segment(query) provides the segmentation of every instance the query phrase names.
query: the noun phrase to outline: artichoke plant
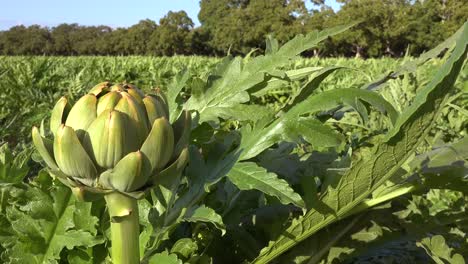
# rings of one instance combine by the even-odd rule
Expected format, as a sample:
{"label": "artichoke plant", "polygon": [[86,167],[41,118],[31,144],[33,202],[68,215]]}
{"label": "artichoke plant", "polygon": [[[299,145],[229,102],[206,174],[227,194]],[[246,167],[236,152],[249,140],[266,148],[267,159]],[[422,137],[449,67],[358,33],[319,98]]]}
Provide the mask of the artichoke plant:
{"label": "artichoke plant", "polygon": [[[104,197],[106,201],[111,219],[111,232],[112,250],[111,255],[113,263],[139,263],[139,231],[137,199],[142,198],[147,190],[157,185],[159,180],[163,175],[179,173],[186,164],[188,159],[187,147],[189,138],[191,120],[189,113],[184,111],[174,124],[169,123],[169,111],[167,101],[163,93],[158,90],[151,94],[144,95],[141,90],[130,84],[114,84],[106,82],[97,85],[71,106],[66,98],[62,97],[53,108],[50,120],[50,132],[47,133],[44,125],[39,129],[33,126],[32,133],[33,142],[49,169],[50,174],[72,189],[73,193],[81,200],[90,201]],[[54,139],[48,139],[48,134]]]}

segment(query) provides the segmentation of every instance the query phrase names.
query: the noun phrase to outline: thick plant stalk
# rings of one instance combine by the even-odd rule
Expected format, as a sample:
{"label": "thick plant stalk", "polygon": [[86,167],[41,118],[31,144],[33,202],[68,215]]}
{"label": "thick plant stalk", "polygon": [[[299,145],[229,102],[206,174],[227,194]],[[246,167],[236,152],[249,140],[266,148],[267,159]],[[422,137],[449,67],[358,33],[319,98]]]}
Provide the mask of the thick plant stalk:
{"label": "thick plant stalk", "polygon": [[113,264],[135,264],[140,262],[139,249],[139,217],[137,200],[128,196],[126,196],[120,193],[115,192],[105,196],[111,220],[111,242],[112,240],[111,256]]}

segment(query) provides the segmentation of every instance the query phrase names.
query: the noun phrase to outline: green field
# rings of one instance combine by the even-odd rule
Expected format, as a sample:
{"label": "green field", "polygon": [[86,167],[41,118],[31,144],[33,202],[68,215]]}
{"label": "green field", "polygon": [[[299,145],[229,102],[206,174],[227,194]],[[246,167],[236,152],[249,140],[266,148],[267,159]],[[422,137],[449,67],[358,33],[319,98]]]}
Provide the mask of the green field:
{"label": "green field", "polygon": [[[25,141],[30,142],[29,134],[30,128],[48,115],[48,111],[61,96],[65,95],[71,98],[78,98],[94,85],[105,80],[120,82],[126,81],[134,84],[145,91],[158,87],[166,90],[168,85],[177,73],[185,69],[195,76],[203,76],[222,59],[205,57],[142,57],[0,57],[0,87],[2,99],[0,107],[1,127],[0,134],[2,139],[14,144]],[[324,90],[346,88],[358,88],[382,76],[402,63],[404,59],[394,59],[388,58],[363,60],[359,59],[335,58],[313,59],[299,58],[283,68],[292,70],[307,67],[343,66],[347,68],[334,73],[322,82],[320,89]],[[294,88],[300,87],[300,82],[296,82],[271,92],[263,101],[273,103],[280,100],[287,100]],[[436,60],[419,69],[417,77],[421,80],[427,79],[440,63]],[[385,88],[394,95],[400,93],[400,88]],[[409,91],[410,95],[415,91]]]}
{"label": "green field", "polygon": [[[215,58],[195,57],[0,57],[0,261],[7,263],[136,263],[256,263],[464,263],[468,252],[467,184],[468,74],[466,63],[468,26],[457,35],[419,58],[388,59],[302,58],[298,55],[320,42],[315,35],[297,37],[280,48],[273,48],[264,56]],[[125,147],[123,141],[134,146],[111,165],[102,165],[100,158]],[[94,109],[112,93],[124,98],[99,114]],[[132,95],[128,84],[132,84],[151,96]],[[126,141],[109,140],[128,133],[135,136]],[[156,101],[154,109],[144,104],[149,97]],[[79,104],[86,96],[96,104]],[[89,91],[103,80],[121,84],[101,84]],[[90,117],[92,126],[80,127]],[[103,119],[103,127],[110,130],[95,130]],[[336,28],[326,34],[338,33],[344,29]],[[119,197],[121,203],[112,202],[113,197]]]}

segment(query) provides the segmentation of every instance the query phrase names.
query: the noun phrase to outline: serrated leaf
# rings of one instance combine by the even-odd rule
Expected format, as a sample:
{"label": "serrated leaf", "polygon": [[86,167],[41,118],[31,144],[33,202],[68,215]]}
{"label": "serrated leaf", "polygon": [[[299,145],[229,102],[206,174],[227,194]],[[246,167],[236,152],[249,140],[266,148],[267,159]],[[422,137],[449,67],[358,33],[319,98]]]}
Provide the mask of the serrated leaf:
{"label": "serrated leaf", "polygon": [[390,72],[383,77],[369,84],[366,84],[362,89],[372,90],[376,90],[380,88],[382,84],[386,82],[391,79],[394,79],[405,74],[409,72],[414,72],[417,67],[420,66],[429,60],[437,57],[441,55],[445,50],[452,48],[463,31],[463,26],[457,32],[441,43],[434,48],[420,55],[417,59],[408,61],[395,70]]}
{"label": "serrated leaf", "polygon": [[[74,222],[76,206],[74,197],[71,193],[70,189],[60,184],[56,186],[29,187],[24,194],[26,200],[31,200],[27,204],[16,207],[9,207],[7,211],[7,217],[18,240],[11,248],[7,248],[3,256],[11,260],[11,263],[53,263],[60,258],[60,253],[64,248],[71,249],[81,246],[91,247],[97,244],[104,242],[103,238],[95,235],[95,230],[92,224],[93,220],[92,216],[84,214],[80,217],[90,217],[91,224],[82,221]],[[79,225],[83,230],[76,229]],[[43,177],[50,177],[49,176],[40,176],[39,180]]]}
{"label": "serrated leaf", "polygon": [[378,225],[374,222],[372,220],[372,226],[368,228],[364,228],[364,229],[352,235],[351,238],[354,240],[368,243],[374,240],[383,235],[383,231],[382,227]]}
{"label": "serrated leaf", "polygon": [[258,97],[266,95],[271,93],[276,90],[281,89],[285,87],[293,81],[298,81],[303,79],[310,75],[323,69],[323,67],[306,67],[298,69],[290,70],[284,72],[285,77],[281,78],[274,76],[267,81],[259,84],[248,90],[253,96]]}
{"label": "serrated leaf", "polygon": [[287,113],[288,115],[297,116],[307,114],[312,114],[333,109],[344,104],[351,106],[357,110],[359,110],[355,102],[364,101],[376,108],[381,112],[387,114],[394,123],[398,117],[398,113],[393,106],[382,97],[382,96],[375,92],[365,90],[349,88],[344,89],[335,89],[318,93],[309,97],[300,103],[291,108]]}
{"label": "serrated leaf", "polygon": [[192,239],[190,238],[182,238],[177,241],[173,246],[170,253],[174,253],[179,255],[185,258],[189,258],[192,255],[198,250],[198,246],[196,242]]}
{"label": "serrated leaf", "polygon": [[305,204],[300,195],[295,192],[294,191],[285,180],[281,179],[275,174],[267,171],[263,168],[252,162],[241,162],[236,164],[228,174],[228,179],[241,190],[258,190],[266,194],[276,197],[284,204],[293,204],[299,207],[305,207]]}
{"label": "serrated leaf", "polygon": [[250,89],[263,82],[267,82],[266,73],[273,73],[283,66],[287,64],[290,60],[304,51],[314,47],[320,42],[326,39],[330,36],[341,33],[355,24],[350,25],[340,26],[328,29],[320,32],[316,31],[310,33],[305,36],[300,34],[277,50],[279,51],[270,53],[264,56],[258,56],[249,60],[242,66],[242,60],[238,58],[231,59],[227,58],[223,60],[219,63],[217,68],[209,78],[205,87],[198,86],[192,97],[187,101],[186,106],[188,110],[197,110],[202,117],[205,111],[212,107],[216,107],[220,103],[232,105],[240,102],[236,98],[242,93]]}
{"label": "serrated leaf", "polygon": [[89,202],[85,202],[77,201],[75,199],[75,206],[74,213],[73,217],[76,229],[86,231],[93,235],[97,234],[97,227],[99,223],[99,219],[96,216],[92,215],[92,208],[93,204]]}
{"label": "serrated leaf", "polygon": [[193,146],[189,149],[190,153],[190,162],[187,169],[188,177],[190,184],[190,189],[177,200],[174,206],[175,210],[180,210],[183,208],[189,208],[196,204],[205,194],[205,193],[209,191],[210,187],[220,181],[231,169],[233,167],[239,156],[239,152],[233,151],[224,154],[225,149],[218,152],[211,152],[206,161],[199,151]]}
{"label": "serrated leaf", "polygon": [[68,250],[66,256],[69,264],[77,264],[106,263],[110,263],[110,256],[108,255],[108,251],[104,244],[102,244],[92,247],[79,247],[72,250]]}
{"label": "serrated leaf", "polygon": [[226,175],[237,160],[240,153],[233,151],[226,152],[231,148],[231,143],[226,143],[227,145],[220,143],[212,143],[215,150],[208,153],[206,159],[195,146],[189,146],[189,152],[190,162],[186,170],[189,188],[187,188],[185,192],[180,195],[171,208],[167,210],[163,216],[155,215],[150,221],[154,227],[154,231],[151,235],[155,240],[146,247],[145,258],[149,257],[159,246],[162,242],[168,239],[171,232],[175,230],[187,210],[191,208],[197,208],[197,206],[213,185],[220,181]]}
{"label": "serrated leaf", "polygon": [[465,264],[465,261],[462,255],[458,254],[452,254],[453,249],[448,246],[445,241],[444,237],[440,235],[435,235],[435,236],[422,239],[422,241],[417,243],[418,246],[424,248],[428,254],[437,264],[443,264],[447,263],[456,264]]}
{"label": "serrated leaf", "polygon": [[140,252],[140,256],[144,256],[145,250],[153,234],[153,226],[149,219],[149,217],[151,210],[157,210],[154,208],[152,208],[152,206],[148,200],[142,199],[138,200],[139,220],[140,224],[141,224],[145,227],[140,231],[139,240]]}
{"label": "serrated leaf", "polygon": [[444,100],[449,94],[465,61],[468,43],[468,21],[463,27],[463,32],[458,40],[455,48],[446,63],[442,66],[429,84],[418,92],[413,103],[399,118],[394,127],[388,134],[385,140],[375,145],[371,150],[371,155],[356,156],[352,163],[352,167],[340,180],[336,186],[328,188],[321,197],[323,204],[331,209],[333,213],[320,212],[316,210],[309,211],[305,216],[294,220],[290,227],[285,230],[284,234],[264,248],[254,263],[267,263],[296,244],[328,225],[340,219],[372,193],[377,187],[386,182],[415,151],[418,146],[422,143],[434,124]]}
{"label": "serrated leaf", "polygon": [[322,148],[337,147],[344,143],[344,137],[340,134],[335,131],[330,127],[313,118],[298,118],[300,119],[293,120],[287,119],[284,123],[284,138],[288,141],[299,142],[299,138],[303,137],[306,141],[316,148]]}
{"label": "serrated leaf", "polygon": [[[317,114],[318,112],[332,109],[343,104],[347,104],[357,108],[357,103],[360,99],[372,105],[382,112],[388,114],[391,120],[396,120],[398,114],[391,104],[387,102],[384,98],[375,92],[357,89],[335,89],[310,96],[300,103],[294,106],[287,112],[270,124],[268,120],[262,120],[256,124],[253,128],[246,126],[241,129],[242,138],[240,147],[242,150],[240,160],[245,160],[256,156],[269,147],[278,142],[292,139],[288,136],[288,132],[298,135],[297,134],[294,127],[301,128],[304,133],[307,124],[297,124],[297,122],[305,122],[314,125],[309,127],[310,129],[306,135],[309,134],[308,141],[317,148],[326,147],[335,147],[340,145],[341,136],[334,132],[326,125],[311,121],[311,118],[305,118],[299,119],[300,115],[311,114]],[[322,141],[321,138],[325,139],[326,135],[328,140]],[[317,137],[312,136],[317,132]],[[289,129],[292,125],[293,129]]]}
{"label": "serrated leaf", "polygon": [[293,96],[292,100],[281,110],[286,111],[287,111],[295,105],[296,105],[308,98],[319,86],[322,81],[328,76],[332,73],[336,71],[337,70],[342,69],[345,67],[337,66],[330,66],[332,67],[327,67],[322,69],[314,74],[301,88],[295,96]]}
{"label": "serrated leaf", "polygon": [[253,129],[249,126],[241,127],[241,133],[242,135],[240,148],[242,152],[239,160],[246,160],[256,156],[274,144],[283,141],[295,142],[299,143],[302,137],[316,148],[336,147],[342,144],[342,136],[334,131],[328,126],[313,118],[304,118],[290,117],[289,115],[285,115],[270,125],[263,127],[261,123],[256,125]]}
{"label": "serrated leaf", "polygon": [[221,216],[218,214],[211,208],[204,206],[206,205],[201,205],[201,206],[191,208],[191,209],[187,210],[187,211],[183,218],[185,221],[192,222],[205,222],[212,223],[217,229],[221,230],[223,236],[226,232],[226,229]]}
{"label": "serrated leaf", "polygon": [[0,146],[0,187],[8,185],[13,184],[21,183],[27,174],[29,170],[27,163],[30,155],[26,149],[21,153],[14,155],[17,157],[13,157],[13,153],[11,151],[8,147],[8,144],[4,144]]}
{"label": "serrated leaf", "polygon": [[327,263],[333,263],[333,261],[339,260],[341,255],[344,254],[349,254],[353,252],[354,250],[353,248],[345,247],[331,247],[327,258]]}
{"label": "serrated leaf", "polygon": [[415,167],[419,167],[418,173],[421,177],[423,181],[423,184],[429,188],[439,188],[457,190],[466,193],[468,190],[468,178],[465,176],[468,175],[468,168],[467,164],[468,156],[468,137],[464,137],[464,138],[456,142],[442,146],[424,154],[416,156],[414,160],[411,162],[410,166]]}
{"label": "serrated leaf", "polygon": [[178,98],[180,93],[182,90],[186,85],[190,77],[189,71],[187,70],[183,70],[176,75],[172,81],[168,86],[167,95],[169,111],[170,121],[172,124],[177,119],[182,109],[180,108],[181,103]]}

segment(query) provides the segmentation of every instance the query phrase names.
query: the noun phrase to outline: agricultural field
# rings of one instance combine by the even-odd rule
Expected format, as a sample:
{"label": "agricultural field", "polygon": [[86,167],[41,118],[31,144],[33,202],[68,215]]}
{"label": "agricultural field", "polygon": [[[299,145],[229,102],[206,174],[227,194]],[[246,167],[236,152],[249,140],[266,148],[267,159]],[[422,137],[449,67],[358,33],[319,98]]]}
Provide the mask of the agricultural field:
{"label": "agricultural field", "polygon": [[[466,163],[468,158],[468,70],[466,63],[468,28],[466,24],[456,34],[422,56],[397,59],[301,58],[300,54],[330,36],[344,31],[347,27],[337,27],[318,34],[301,35],[281,46],[269,38],[265,55],[254,53],[245,57],[214,58],[191,56],[161,57],[136,56],[124,57],[0,57],[0,260],[5,263],[257,263],[466,263],[468,255],[468,184]],[[95,114],[112,92],[121,98],[102,112],[130,116],[105,127],[105,132],[95,132],[105,114]],[[115,154],[125,148],[125,142],[135,147],[131,151]],[[119,158],[107,164],[111,151]],[[95,105],[85,103],[83,98],[93,98]],[[143,98],[135,87],[152,96]],[[154,108],[148,107],[144,99],[152,100]]]}
{"label": "agricultural field", "polygon": [[[2,64],[0,64],[1,110],[1,138],[13,145],[20,143],[30,143],[30,127],[39,122],[48,115],[48,111],[61,96],[65,95],[73,99],[80,97],[95,84],[105,80],[111,80],[119,82],[126,81],[136,85],[145,91],[159,86],[165,91],[176,74],[183,70],[187,70],[191,75],[202,76],[214,68],[221,58],[199,57],[195,56],[189,57],[184,56],[174,57],[146,57],[142,56],[124,57],[19,57],[0,57]],[[283,68],[291,70],[312,67],[342,66],[346,68],[333,74],[322,82],[320,89],[325,90],[343,88],[358,88],[375,79],[382,76],[402,63],[404,59],[394,59],[388,58],[363,60],[359,59],[335,58],[298,58]],[[261,97],[258,102],[274,104],[283,102],[292,95],[292,91],[301,85],[300,81],[290,85],[276,89]],[[436,59],[419,71],[422,80],[432,73],[439,63]]]}

